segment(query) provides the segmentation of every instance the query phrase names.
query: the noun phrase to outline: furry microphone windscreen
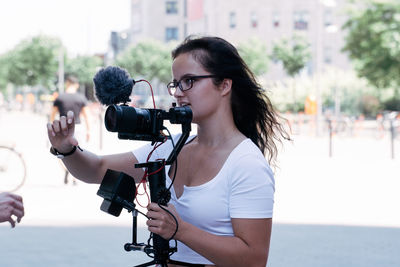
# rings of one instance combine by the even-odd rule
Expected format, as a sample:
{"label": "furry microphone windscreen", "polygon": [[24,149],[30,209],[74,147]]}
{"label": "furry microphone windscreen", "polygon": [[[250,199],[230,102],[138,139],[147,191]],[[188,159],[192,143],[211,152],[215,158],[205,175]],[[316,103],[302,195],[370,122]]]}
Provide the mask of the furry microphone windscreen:
{"label": "furry microphone windscreen", "polygon": [[97,72],[93,79],[95,88],[95,94],[101,104],[106,105],[116,104],[121,103],[125,103],[130,101],[130,97],[135,81],[130,78],[129,74],[126,70],[119,67],[111,66],[102,69]]}

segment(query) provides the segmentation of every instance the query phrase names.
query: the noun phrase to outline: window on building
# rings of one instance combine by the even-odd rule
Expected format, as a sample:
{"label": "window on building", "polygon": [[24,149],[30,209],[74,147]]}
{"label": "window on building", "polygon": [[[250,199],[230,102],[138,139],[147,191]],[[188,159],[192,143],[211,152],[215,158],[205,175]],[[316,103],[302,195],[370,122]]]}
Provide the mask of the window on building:
{"label": "window on building", "polygon": [[251,27],[253,28],[257,28],[258,26],[258,17],[256,12],[254,10],[252,13],[251,11],[250,17]]}
{"label": "window on building", "polygon": [[170,41],[174,40],[178,40],[178,28],[176,27],[167,27],[165,33],[165,39],[167,42]]}
{"label": "window on building", "polygon": [[329,27],[329,26],[333,25],[333,13],[331,9],[326,9],[324,15],[324,23],[325,27]]}
{"label": "window on building", "polygon": [[308,11],[295,11],[294,14],[294,29],[297,30],[307,30],[308,28],[308,19],[309,21]]}
{"label": "window on building", "polygon": [[332,62],[332,47],[328,46],[324,47],[324,63],[329,64],[333,63]]}
{"label": "window on building", "polygon": [[184,17],[187,18],[188,16],[188,5],[187,0],[184,0],[183,4],[184,3],[183,11],[184,13]]}
{"label": "window on building", "polygon": [[183,23],[185,24],[182,26],[184,26],[183,31],[184,38],[186,38],[188,35],[188,27],[187,23]]}
{"label": "window on building", "polygon": [[229,22],[230,28],[235,28],[236,26],[236,13],[234,12],[230,12],[229,17]]}
{"label": "window on building", "polygon": [[312,76],[313,74],[313,65],[311,61],[308,61],[305,68],[306,72],[308,76]]}
{"label": "window on building", "polygon": [[166,1],[166,14],[178,14],[178,4],[177,0],[173,1]]}
{"label": "window on building", "polygon": [[272,15],[272,24],[274,28],[278,28],[280,25],[280,16],[278,12],[274,12]]}

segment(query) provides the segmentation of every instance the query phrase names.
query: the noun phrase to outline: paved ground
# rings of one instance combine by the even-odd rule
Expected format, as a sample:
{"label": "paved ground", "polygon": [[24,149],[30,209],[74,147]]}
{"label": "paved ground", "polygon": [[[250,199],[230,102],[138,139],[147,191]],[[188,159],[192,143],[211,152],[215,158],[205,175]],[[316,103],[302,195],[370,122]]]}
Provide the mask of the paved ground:
{"label": "paved ground", "polygon": [[[328,156],[328,139],[324,137],[294,136],[294,143],[285,143],[281,153],[279,167],[276,171],[276,200],[269,266],[299,266],[353,266],[357,267],[382,266],[400,266],[400,216],[398,205],[400,201],[400,143],[396,143],[397,157],[394,161],[390,157],[390,144],[388,138],[379,139],[365,138],[352,139],[336,137],[333,142],[333,158]],[[45,118],[27,113],[8,113],[0,116],[0,143],[10,140],[17,141],[17,149],[23,153],[28,165],[28,178],[26,184],[18,193],[24,196],[26,215],[20,225],[13,229],[4,223],[0,227],[0,266],[133,266],[150,260],[143,252],[124,252],[123,244],[129,241],[131,234],[131,215],[124,211],[120,217],[114,217],[99,210],[102,199],[96,195],[98,186],[80,183],[76,186],[63,184],[63,171],[55,158],[48,153],[48,145],[46,137]],[[136,147],[141,142],[121,141],[113,134],[104,132],[103,146],[100,151],[98,131],[100,124],[93,126],[93,141],[85,146],[100,153],[115,153]],[[139,217],[139,241],[147,241],[148,233],[143,226],[144,219]]]}
{"label": "paved ground", "polygon": [[[48,266],[60,267],[113,266],[129,267],[147,262],[151,259],[141,252],[125,252],[122,245],[129,241],[130,227],[102,226],[72,227],[57,227],[51,226],[43,227],[25,226],[21,225],[17,228],[12,230],[7,227],[0,227],[0,266],[15,267]],[[336,267],[340,266],[353,267],[396,267],[400,265],[400,257],[398,252],[400,245],[400,229],[396,228],[338,226],[319,225],[274,224],[269,262],[268,266],[275,267]],[[139,239],[146,240],[148,236],[146,231],[141,228]]]}

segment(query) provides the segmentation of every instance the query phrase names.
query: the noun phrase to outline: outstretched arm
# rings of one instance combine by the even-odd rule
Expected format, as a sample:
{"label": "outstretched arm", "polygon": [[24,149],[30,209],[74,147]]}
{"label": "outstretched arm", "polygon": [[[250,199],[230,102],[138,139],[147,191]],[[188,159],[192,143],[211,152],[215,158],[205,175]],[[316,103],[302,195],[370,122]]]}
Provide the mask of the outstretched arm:
{"label": "outstretched arm", "polygon": [[[130,152],[112,155],[100,156],[85,150],[76,149],[76,150],[73,154],[63,158],[63,162],[70,173],[78,179],[88,183],[101,183],[107,169],[123,172],[135,178],[135,182],[139,182],[144,170],[135,168],[134,164],[138,162],[134,155]],[[47,124],[48,133],[49,139],[53,147],[62,153],[66,153],[71,152],[74,146],[78,146],[78,142],[74,136],[74,131],[75,125],[73,112],[69,110],[67,117],[63,116],[59,119]]]}

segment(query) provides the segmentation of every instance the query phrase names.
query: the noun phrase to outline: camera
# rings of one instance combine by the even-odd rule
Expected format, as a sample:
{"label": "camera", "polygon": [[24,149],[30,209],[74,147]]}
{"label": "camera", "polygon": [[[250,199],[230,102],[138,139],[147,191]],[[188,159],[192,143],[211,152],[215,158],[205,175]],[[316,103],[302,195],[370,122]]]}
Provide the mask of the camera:
{"label": "camera", "polygon": [[107,109],[105,115],[105,125],[107,130],[111,132],[118,132],[118,139],[140,140],[156,142],[161,142],[166,138],[162,133],[164,126],[163,124],[164,120],[168,120],[173,124],[181,124],[183,125],[190,124],[192,119],[192,110],[188,107],[171,107],[168,112],[161,109],[146,109],[136,108],[126,105],[110,105]]}

